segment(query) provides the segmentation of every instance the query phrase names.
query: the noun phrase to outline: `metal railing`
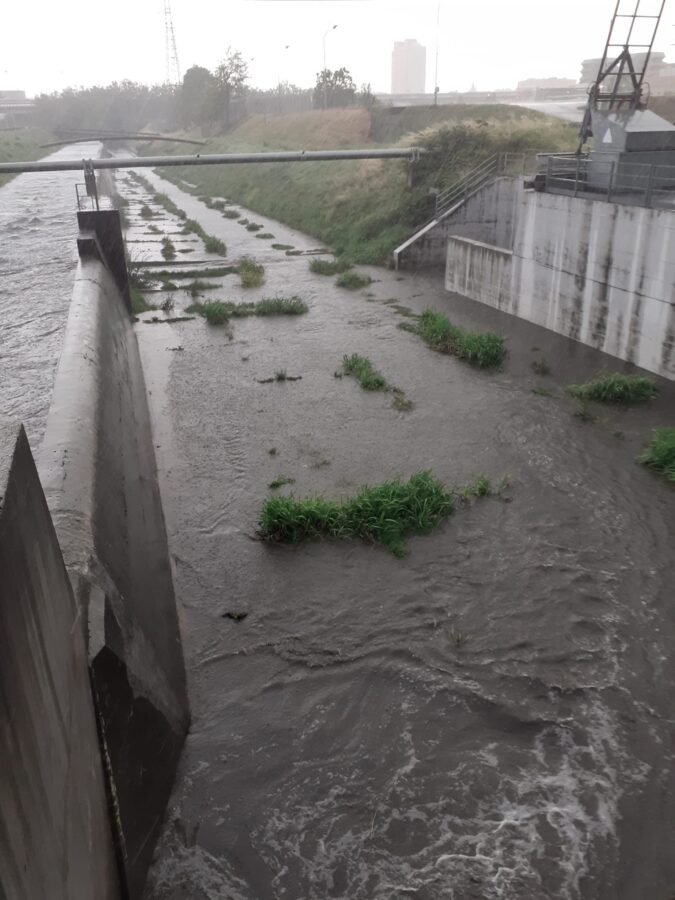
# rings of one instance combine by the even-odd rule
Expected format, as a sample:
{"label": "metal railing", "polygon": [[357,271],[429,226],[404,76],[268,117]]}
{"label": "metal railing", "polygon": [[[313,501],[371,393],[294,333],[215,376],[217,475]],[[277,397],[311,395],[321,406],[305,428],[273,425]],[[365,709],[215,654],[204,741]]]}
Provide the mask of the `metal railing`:
{"label": "metal railing", "polygon": [[675,166],[652,164],[619,162],[572,154],[547,156],[543,170],[545,177],[545,190],[550,193],[565,194],[639,206],[667,208],[675,208]]}
{"label": "metal railing", "polygon": [[439,192],[436,196],[435,218],[436,220],[466,200],[470,196],[484,186],[500,176],[517,176],[538,173],[541,169],[541,160],[550,154],[550,151],[531,151],[519,153],[498,153],[491,155],[467,173],[458,181]]}

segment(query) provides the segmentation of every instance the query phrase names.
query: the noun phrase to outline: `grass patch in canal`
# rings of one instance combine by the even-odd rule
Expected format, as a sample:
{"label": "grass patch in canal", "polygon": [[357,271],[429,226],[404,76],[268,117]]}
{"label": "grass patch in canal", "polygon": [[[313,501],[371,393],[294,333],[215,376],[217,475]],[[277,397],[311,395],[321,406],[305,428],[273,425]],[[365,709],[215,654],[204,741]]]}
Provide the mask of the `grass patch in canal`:
{"label": "grass patch in canal", "polygon": [[600,374],[586,383],[570,385],[567,391],[575,398],[584,401],[597,401],[601,402],[628,405],[646,402],[656,396],[658,392],[656,384],[652,378],[646,376],[621,374],[608,372]]}
{"label": "grass patch in canal", "polygon": [[275,236],[273,234],[269,233],[259,233],[254,236],[258,239],[267,240],[273,240]]}
{"label": "grass patch in canal", "polygon": [[212,235],[207,234],[203,237],[204,247],[207,252],[220,255],[225,256],[227,252],[225,243],[220,239]]}
{"label": "grass patch in canal", "polygon": [[175,270],[153,270],[151,267],[145,270],[149,273],[149,277],[153,280],[160,280],[168,278],[173,279],[186,279],[215,278],[224,276],[230,274],[235,274],[239,271],[237,266],[221,266],[217,267],[189,268],[179,268]]}
{"label": "grass patch in canal", "polygon": [[[269,497],[262,506],[258,522],[258,534],[264,540],[290,543],[294,544],[323,537],[327,538],[356,539],[380,543],[398,557],[403,557],[406,551],[405,540],[410,535],[431,533],[447,518],[452,515],[462,494],[448,489],[427,470],[415,474],[406,482],[396,479],[374,486],[361,488],[354,497],[336,501],[319,496],[299,499],[292,496]],[[486,496],[486,491],[468,493],[466,496]]]}
{"label": "grass patch in canal", "polygon": [[260,264],[258,264],[248,257],[244,257],[240,261],[237,268],[240,278],[242,286],[247,288],[260,286],[264,281],[264,267]]}
{"label": "grass patch in canal", "polygon": [[282,251],[292,250],[295,248],[291,245],[280,243],[274,243],[271,245],[273,249]]}
{"label": "grass patch in canal", "polygon": [[327,260],[323,259],[312,259],[309,264],[310,271],[315,274],[330,276],[337,274],[343,273],[352,268],[352,264],[348,260],[344,259]]}
{"label": "grass patch in canal", "polygon": [[342,275],[339,276],[336,282],[337,286],[353,291],[366,286],[372,283],[372,278],[369,276],[363,276],[355,272],[344,271]]}
{"label": "grass patch in canal", "polygon": [[[183,220],[187,220],[187,216],[186,212],[177,206],[168,195],[162,192],[154,193],[154,200],[164,208],[168,212]],[[151,183],[147,182],[145,183],[149,185]]]}
{"label": "grass patch in canal", "polygon": [[229,219],[240,219],[240,214],[237,210],[233,209],[225,209],[223,212],[223,217]]}
{"label": "grass patch in canal", "polygon": [[383,375],[374,368],[370,360],[357,354],[343,356],[343,372],[348,375],[352,375],[359,383],[363,389],[371,391],[387,391],[391,388]]}
{"label": "grass patch in canal", "polygon": [[414,326],[402,322],[399,327],[417,334],[433,349],[443,353],[451,354],[480,368],[496,367],[503,361],[505,354],[504,337],[494,332],[472,332],[454,325],[443,315],[427,308],[421,315]]}
{"label": "grass patch in canal", "polygon": [[150,304],[148,304],[139,288],[130,283],[129,289],[131,304],[131,310],[133,315],[137,315],[157,308]]}
{"label": "grass patch in canal", "polygon": [[404,391],[388,383],[384,376],[375,368],[369,359],[358,354],[352,354],[343,356],[342,370],[335,373],[338,378],[343,374],[353,376],[364,390],[388,392],[393,395],[392,406],[399,411],[410,411],[413,407],[413,403],[406,396]]}
{"label": "grass patch in canal", "polygon": [[211,324],[217,325],[224,324],[231,318],[240,318],[254,316],[260,317],[284,315],[300,315],[308,312],[308,307],[300,298],[294,297],[287,298],[276,297],[274,298],[264,298],[257,302],[236,303],[229,301],[213,301],[205,303],[196,303],[187,308],[187,312],[202,315]]}
{"label": "grass patch in canal", "polygon": [[141,208],[140,213],[141,218],[147,219],[151,219],[155,216],[151,209],[147,204],[142,204]]}
{"label": "grass patch in canal", "polygon": [[172,241],[167,236],[162,239],[161,253],[164,259],[168,261],[174,259],[176,255],[175,246]]}
{"label": "grass patch in canal", "polygon": [[275,490],[285,485],[290,485],[295,484],[295,479],[287,476],[279,476],[268,484],[269,489]]}
{"label": "grass patch in canal", "polygon": [[663,475],[670,481],[675,483],[675,427],[661,427],[655,429],[653,436],[645,451],[639,458],[640,462]]}
{"label": "grass patch in canal", "polygon": [[248,222],[245,227],[247,231],[252,232],[256,232],[260,231],[263,227],[262,225]]}

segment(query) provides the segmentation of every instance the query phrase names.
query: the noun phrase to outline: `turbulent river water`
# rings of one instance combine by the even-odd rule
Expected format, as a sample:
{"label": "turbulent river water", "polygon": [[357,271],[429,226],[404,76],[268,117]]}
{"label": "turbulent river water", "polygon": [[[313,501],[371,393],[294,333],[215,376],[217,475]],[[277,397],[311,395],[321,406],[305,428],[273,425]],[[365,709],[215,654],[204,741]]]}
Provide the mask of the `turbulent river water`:
{"label": "turbulent river water", "polygon": [[[341,898],[671,900],[675,892],[675,773],[673,765],[675,662],[675,492],[634,461],[654,425],[675,423],[675,390],[667,383],[649,409],[598,410],[595,423],[578,419],[563,387],[615,362],[578,344],[443,291],[438,280],[372,269],[373,285],[353,294],[308,271],[307,256],[290,257],[172,185],[161,184],[182,209],[228,243],[228,262],[247,252],[266,265],[266,285],[246,292],[230,274],[210,296],[237,300],[296,293],[311,307],[306,317],[236,320],[230,329],[210,327],[200,319],[172,324],[146,321],[166,314],[147,313],[137,326],[152,410],[161,483],[182,614],[193,723],[147,893],[148,900],[252,900]],[[253,539],[258,511],[272,479],[283,474],[296,480],[285,492],[346,495],[361,485],[427,468],[448,483],[463,483],[479,472],[510,481],[505,496],[469,503],[435,534],[410,540],[408,556],[399,561],[380,547],[354,543],[320,543],[294,548],[265,546]],[[36,182],[21,179],[0,190],[3,273],[10,258],[10,287],[1,279],[3,363],[20,360],[0,391],[3,410],[28,418],[38,435],[50,389],[47,377],[33,395],[21,370],[52,371],[59,346],[40,337],[64,322],[52,311],[56,275],[66,310],[73,249],[64,225],[73,208],[57,211],[37,208]],[[433,352],[396,325],[407,320],[401,304],[416,312],[433,305],[462,325],[495,328],[508,336],[509,358],[498,373],[484,373]],[[174,237],[180,261],[217,263],[138,187],[123,176],[119,188],[130,198],[131,252],[151,263],[160,259],[158,237],[139,216],[141,201],[155,208],[154,226]],[[395,411],[387,395],[362,391],[350,378],[335,378],[343,353],[366,354],[415,404],[410,412]],[[280,243],[311,251],[317,242],[245,211]],[[301,381],[262,384],[280,368]],[[530,363],[546,358],[553,374],[535,377]],[[52,226],[60,241],[47,254],[45,237]],[[177,290],[172,315],[188,300]]]}
{"label": "turbulent river water", "polygon": [[[39,444],[44,430],[72,292],[74,270],[77,262],[76,237],[77,232],[75,184],[83,180],[80,172],[22,174],[0,188],[0,418],[22,420],[35,452]],[[99,156],[100,143],[91,143],[63,148],[47,158],[90,158]]]}

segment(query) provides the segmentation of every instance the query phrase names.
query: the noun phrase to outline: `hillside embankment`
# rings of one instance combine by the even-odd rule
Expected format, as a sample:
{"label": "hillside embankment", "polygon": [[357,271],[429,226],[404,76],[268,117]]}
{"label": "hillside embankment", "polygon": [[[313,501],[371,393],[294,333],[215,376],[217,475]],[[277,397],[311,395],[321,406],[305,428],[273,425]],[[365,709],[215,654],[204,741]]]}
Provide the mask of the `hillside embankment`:
{"label": "hillside embankment", "polygon": [[[51,136],[41,128],[23,128],[9,129],[5,131],[0,131],[0,162],[28,161],[37,159],[48,154],[43,146]],[[0,175],[0,187],[16,176],[10,175]]]}
{"label": "hillside embankment", "polygon": [[[408,164],[400,161],[376,160],[170,168],[161,173],[196,195],[227,198],[314,236],[357,263],[384,263],[395,247],[433,214],[433,196],[428,189],[447,186],[493,153],[574,149],[576,137],[574,126],[534,111],[513,106],[460,106],[400,109],[341,109],[284,115],[251,117],[232,132],[208,139],[203,154],[301,149],[352,148],[419,145],[428,151],[416,166],[414,186],[408,184]],[[138,149],[145,154],[184,152],[180,145],[148,144]]]}

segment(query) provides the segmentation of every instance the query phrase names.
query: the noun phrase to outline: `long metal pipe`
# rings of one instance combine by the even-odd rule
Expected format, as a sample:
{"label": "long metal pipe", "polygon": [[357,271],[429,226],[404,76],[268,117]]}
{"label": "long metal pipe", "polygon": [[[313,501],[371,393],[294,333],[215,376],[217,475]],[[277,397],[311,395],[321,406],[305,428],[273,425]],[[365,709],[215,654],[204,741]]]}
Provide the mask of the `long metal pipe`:
{"label": "long metal pipe", "polygon": [[44,160],[33,162],[22,162],[0,163],[0,174],[69,171],[79,171],[83,169],[85,162],[94,169],[150,168],[159,167],[203,165],[220,165],[253,163],[326,161],[368,159],[408,159],[415,162],[425,151],[416,147],[363,150],[296,151],[264,153],[220,154],[206,155],[135,157],[121,157],[86,160]]}

